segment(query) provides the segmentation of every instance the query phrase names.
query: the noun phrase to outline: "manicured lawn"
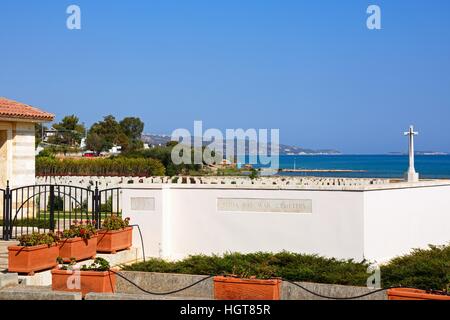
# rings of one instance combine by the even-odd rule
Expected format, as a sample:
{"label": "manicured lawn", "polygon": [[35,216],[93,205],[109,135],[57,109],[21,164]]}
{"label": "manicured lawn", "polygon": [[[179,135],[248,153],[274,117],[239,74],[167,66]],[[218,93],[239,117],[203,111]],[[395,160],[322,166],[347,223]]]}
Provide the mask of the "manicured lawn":
{"label": "manicured lawn", "polygon": [[[84,213],[76,212],[78,213],[72,212],[62,212],[55,211],[54,215],[55,219],[70,219],[74,220],[76,219],[80,220],[81,219],[83,220],[92,219],[92,212],[82,212]],[[41,220],[48,220],[50,216],[50,212],[43,212],[41,211],[40,213],[36,215],[36,219]],[[101,215],[100,213],[102,219],[111,216],[111,213],[102,212]],[[121,213],[112,213],[118,216],[121,216]]]}

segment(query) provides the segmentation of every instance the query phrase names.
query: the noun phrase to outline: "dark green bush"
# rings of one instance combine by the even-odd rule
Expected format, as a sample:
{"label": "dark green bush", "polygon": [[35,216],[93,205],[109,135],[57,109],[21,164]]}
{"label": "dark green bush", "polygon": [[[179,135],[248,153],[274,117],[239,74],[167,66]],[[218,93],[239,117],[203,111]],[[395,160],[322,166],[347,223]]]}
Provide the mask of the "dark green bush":
{"label": "dark green bush", "polygon": [[438,290],[442,290],[447,289],[450,283],[450,245],[446,246],[430,246],[428,250],[420,249],[415,249],[411,254],[392,259],[389,264],[382,266],[381,271],[382,279],[384,287],[397,286],[401,285],[407,287],[412,287],[427,290],[431,289]]}
{"label": "dark green bush", "polygon": [[[331,259],[313,255],[308,255],[285,252],[275,254],[269,253],[256,253],[250,254],[230,253],[223,256],[210,256],[198,255],[176,262],[169,262],[159,259],[151,259],[144,263],[139,263],[124,267],[125,270],[136,271],[208,275],[218,275],[222,274],[235,275],[246,278],[253,276],[263,279],[277,277],[293,281],[300,281],[333,284],[364,286],[370,274],[367,274],[368,262],[357,262],[350,260],[343,260]],[[410,254],[394,259],[387,264],[381,267],[381,278],[383,287],[400,286],[417,288],[427,290],[446,290],[450,282],[450,246],[431,246],[429,250],[415,250]]]}
{"label": "dark green bush", "polygon": [[324,258],[314,255],[307,255],[284,252],[275,254],[261,252],[250,254],[230,253],[223,256],[204,256],[202,255],[192,256],[184,260],[176,262],[168,262],[157,259],[152,259],[144,263],[140,263],[125,267],[125,270],[169,273],[196,274],[204,275],[233,274],[242,277],[249,277],[254,276],[263,279],[278,277],[294,281],[308,281],[322,283],[352,285],[365,285],[368,275],[366,271],[369,265],[365,262],[358,263],[351,260],[340,260]]}
{"label": "dark green bush", "polygon": [[133,158],[126,158],[122,157],[112,158],[86,159],[56,159],[48,157],[38,157],[36,160],[36,174],[42,176],[53,176],[57,175],[68,176],[151,176],[161,176],[165,174],[165,170],[164,166],[160,161],[155,159]]}

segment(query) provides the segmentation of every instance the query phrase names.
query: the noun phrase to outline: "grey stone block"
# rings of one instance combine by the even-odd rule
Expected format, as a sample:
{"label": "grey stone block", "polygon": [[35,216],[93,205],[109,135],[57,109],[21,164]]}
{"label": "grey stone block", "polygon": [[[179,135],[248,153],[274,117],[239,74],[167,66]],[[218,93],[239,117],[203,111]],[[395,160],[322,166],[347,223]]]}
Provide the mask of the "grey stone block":
{"label": "grey stone block", "polygon": [[[188,286],[206,277],[206,276],[193,275],[173,274],[160,273],[138,272],[121,271],[120,274],[138,285],[144,289],[152,292],[163,293],[180,289]],[[176,296],[188,298],[214,299],[213,281],[212,277],[186,290],[176,293]],[[143,292],[127,281],[118,276],[117,278],[116,293],[138,294],[142,294]]]}
{"label": "grey stone block", "polygon": [[[342,298],[353,297],[365,294],[372,292],[373,291],[365,287],[361,287],[338,285],[323,284],[299,282],[294,282],[315,293],[325,296]],[[318,297],[290,283],[283,281],[281,297],[282,300],[330,300],[330,299]],[[387,300],[387,295],[386,291],[381,291],[355,300]]]}
{"label": "grey stone block", "polygon": [[16,273],[7,273],[3,274],[0,274],[0,289],[16,286],[19,284],[18,278],[18,274]]}

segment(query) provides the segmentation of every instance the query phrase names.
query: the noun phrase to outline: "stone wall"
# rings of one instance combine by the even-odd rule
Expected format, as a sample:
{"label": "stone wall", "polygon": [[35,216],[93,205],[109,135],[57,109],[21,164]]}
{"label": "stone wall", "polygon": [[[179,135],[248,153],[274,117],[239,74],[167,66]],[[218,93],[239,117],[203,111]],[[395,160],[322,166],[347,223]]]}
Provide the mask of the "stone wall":
{"label": "stone wall", "polygon": [[13,126],[13,153],[12,158],[13,162],[11,182],[12,186],[20,186],[35,185],[35,123],[15,123]]}
{"label": "stone wall", "polygon": [[8,122],[4,121],[0,123],[0,159],[1,163],[0,168],[0,188],[5,188],[8,179],[12,187],[15,187],[35,184],[35,127],[34,123],[16,122]]}

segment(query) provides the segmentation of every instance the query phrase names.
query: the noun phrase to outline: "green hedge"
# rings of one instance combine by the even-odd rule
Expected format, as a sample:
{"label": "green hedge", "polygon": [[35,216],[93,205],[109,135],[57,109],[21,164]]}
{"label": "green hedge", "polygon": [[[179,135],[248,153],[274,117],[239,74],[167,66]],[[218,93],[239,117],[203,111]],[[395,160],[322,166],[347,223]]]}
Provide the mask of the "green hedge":
{"label": "green hedge", "polygon": [[[29,218],[31,219],[16,220],[14,224],[14,227],[33,227],[41,229],[49,229],[50,227],[50,222],[49,220],[45,220],[35,219]],[[0,226],[4,226],[4,221],[0,219]]]}
{"label": "green hedge", "polygon": [[358,263],[351,260],[340,260],[323,258],[318,256],[283,252],[278,254],[264,253],[243,254],[237,253],[230,253],[223,256],[201,256],[203,255],[192,256],[184,260],[176,262],[169,262],[158,259],[151,259],[145,262],[134,264],[130,266],[125,266],[123,270],[169,273],[208,275],[233,274],[243,277],[257,276],[257,278],[264,279],[275,277],[281,277],[293,281],[308,281],[318,283],[338,284],[349,285],[365,285],[368,275],[366,272],[368,265],[366,262]]}
{"label": "green hedge", "polygon": [[407,287],[413,287],[426,290],[430,289],[439,290],[449,289],[450,281],[450,245],[446,246],[430,246],[428,250],[418,249],[413,250],[412,254],[399,257],[392,260],[386,265],[381,268],[382,281],[385,287],[401,285]]}
{"label": "green hedge", "polygon": [[[309,255],[284,252],[276,254],[266,253],[243,254],[237,253],[231,253],[220,256],[206,256],[200,255],[192,256],[182,261],[170,262],[159,259],[151,259],[144,263],[139,263],[124,267],[124,270],[136,271],[208,275],[232,274],[244,277],[255,276],[262,279],[278,277],[293,281],[362,286],[366,286],[366,282],[370,274],[366,273],[369,263],[325,258],[315,255]],[[387,264],[381,267],[381,279],[383,287],[399,286],[412,287],[427,290],[446,290],[450,283],[450,246],[437,247],[432,245],[429,250],[414,250],[411,254],[394,259]]]}
{"label": "green hedge", "polygon": [[49,157],[36,157],[36,174],[40,176],[91,176],[163,176],[165,173],[164,165],[158,160],[154,159],[130,158],[121,158],[81,159],[57,159]]}

